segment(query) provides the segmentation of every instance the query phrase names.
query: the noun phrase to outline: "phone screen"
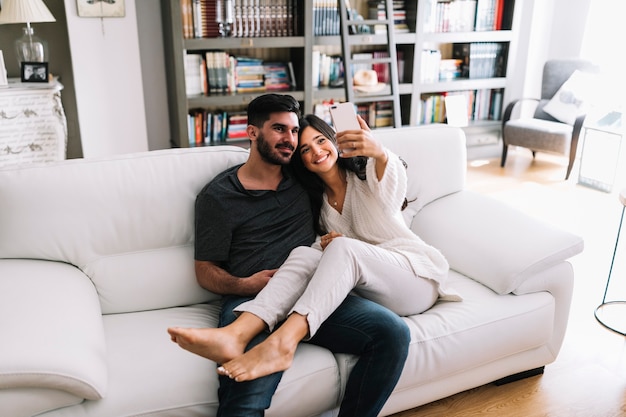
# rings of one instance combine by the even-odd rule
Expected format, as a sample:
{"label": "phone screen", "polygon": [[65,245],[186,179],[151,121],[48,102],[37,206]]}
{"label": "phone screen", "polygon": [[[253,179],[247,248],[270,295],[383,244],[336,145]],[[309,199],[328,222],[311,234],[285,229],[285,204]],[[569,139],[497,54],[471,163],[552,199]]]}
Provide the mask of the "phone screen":
{"label": "phone screen", "polygon": [[343,102],[345,103],[334,104],[330,106],[330,112],[335,130],[338,132],[348,130],[360,130],[360,125],[358,121],[353,103],[349,102]]}

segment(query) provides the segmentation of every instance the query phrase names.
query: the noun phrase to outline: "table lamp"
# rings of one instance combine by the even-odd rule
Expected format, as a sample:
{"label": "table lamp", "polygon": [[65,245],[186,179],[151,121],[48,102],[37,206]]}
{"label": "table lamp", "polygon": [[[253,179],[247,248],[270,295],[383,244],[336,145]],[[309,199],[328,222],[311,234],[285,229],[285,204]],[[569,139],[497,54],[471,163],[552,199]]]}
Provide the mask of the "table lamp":
{"label": "table lamp", "polygon": [[17,23],[26,23],[27,26],[23,28],[23,36],[15,41],[18,62],[21,66],[22,62],[47,62],[48,58],[47,49],[47,43],[34,35],[34,31],[30,24],[34,22],[54,22],[55,18],[51,13],[42,0],[3,0],[0,12],[0,24]]}

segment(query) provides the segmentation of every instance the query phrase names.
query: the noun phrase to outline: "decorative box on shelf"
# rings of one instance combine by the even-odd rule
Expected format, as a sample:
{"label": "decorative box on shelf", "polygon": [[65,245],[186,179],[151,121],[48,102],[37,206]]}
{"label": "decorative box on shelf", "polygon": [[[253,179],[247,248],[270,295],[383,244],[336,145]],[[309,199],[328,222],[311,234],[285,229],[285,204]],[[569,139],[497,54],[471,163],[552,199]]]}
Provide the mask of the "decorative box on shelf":
{"label": "decorative box on shelf", "polygon": [[0,167],[29,163],[44,163],[66,159],[67,131],[67,126],[65,114],[61,102],[61,92],[63,85],[56,80],[46,83],[23,83],[16,79],[9,79],[9,85],[0,88]]}

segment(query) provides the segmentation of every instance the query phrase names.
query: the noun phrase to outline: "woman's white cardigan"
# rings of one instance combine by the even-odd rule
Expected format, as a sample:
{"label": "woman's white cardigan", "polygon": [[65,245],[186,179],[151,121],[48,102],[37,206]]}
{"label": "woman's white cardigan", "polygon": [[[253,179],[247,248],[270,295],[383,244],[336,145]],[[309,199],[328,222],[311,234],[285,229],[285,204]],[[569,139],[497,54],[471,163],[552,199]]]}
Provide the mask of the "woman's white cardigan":
{"label": "woman's white cardigan", "polygon": [[358,239],[403,255],[408,259],[415,275],[434,280],[439,283],[439,294],[441,299],[452,301],[461,301],[461,296],[446,287],[449,265],[439,250],[427,244],[407,227],[400,211],[407,192],[407,178],[406,169],[401,159],[386,148],[388,160],[382,179],[378,180],[375,170],[375,159],[369,158],[366,168],[366,180],[359,179],[355,173],[349,171],[347,177],[347,190],[341,214],[329,204],[325,195],[321,211],[322,224],[329,231],[334,230],[348,237]]}

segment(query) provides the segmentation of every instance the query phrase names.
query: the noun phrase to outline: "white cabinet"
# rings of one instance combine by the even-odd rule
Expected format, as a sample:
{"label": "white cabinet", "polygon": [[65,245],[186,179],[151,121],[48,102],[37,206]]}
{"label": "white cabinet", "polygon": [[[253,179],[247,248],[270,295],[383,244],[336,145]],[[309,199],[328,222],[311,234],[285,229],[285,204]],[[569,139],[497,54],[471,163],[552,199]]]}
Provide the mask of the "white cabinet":
{"label": "white cabinet", "polygon": [[67,131],[66,117],[61,102],[61,91],[63,87],[58,81],[43,84],[35,83],[21,83],[16,80],[9,80],[9,87],[0,87],[0,167],[29,163],[43,163],[66,159]]}

